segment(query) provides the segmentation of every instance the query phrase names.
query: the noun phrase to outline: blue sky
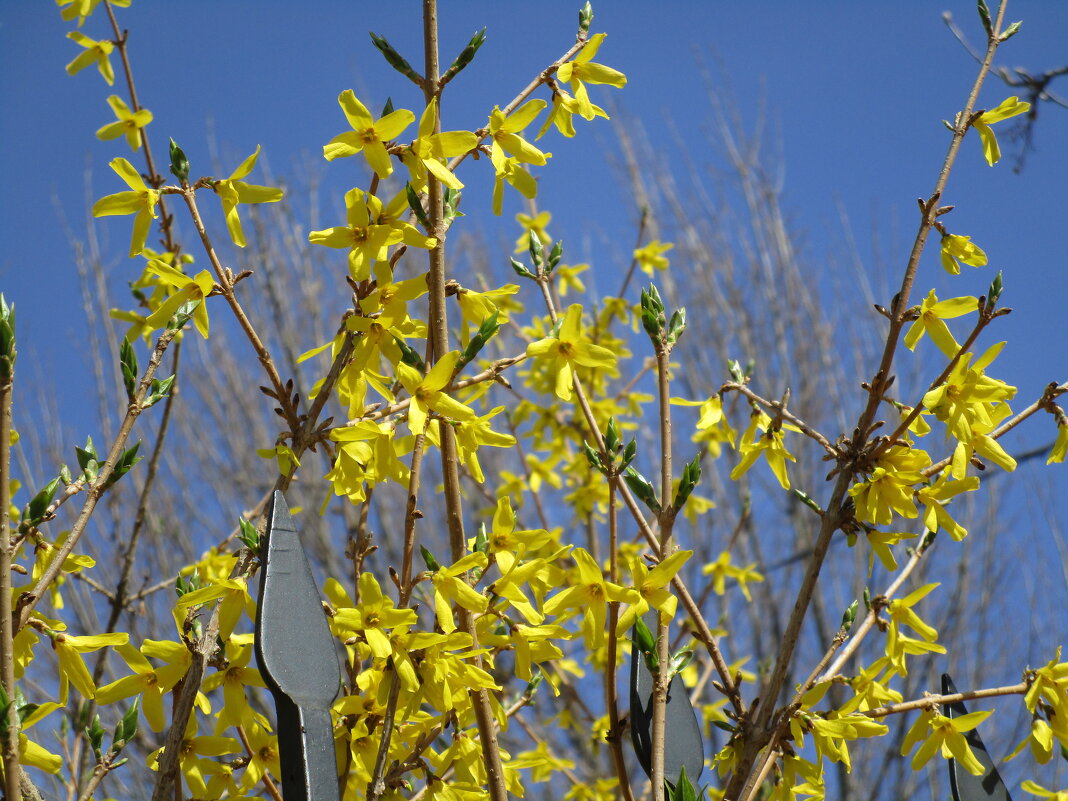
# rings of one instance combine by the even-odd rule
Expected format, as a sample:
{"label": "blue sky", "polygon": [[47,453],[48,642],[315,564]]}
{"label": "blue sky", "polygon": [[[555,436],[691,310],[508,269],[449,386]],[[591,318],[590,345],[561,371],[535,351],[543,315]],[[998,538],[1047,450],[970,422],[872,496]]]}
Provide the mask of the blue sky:
{"label": "blue sky", "polygon": [[[678,144],[665,121],[682,135],[694,164],[715,171],[724,158],[705,144],[711,116],[697,58],[708,64],[714,84],[728,83],[744,117],[752,121],[763,106],[780,145],[786,203],[813,260],[843,257],[845,238],[839,211],[844,208],[865,263],[891,265],[890,274],[870,276],[875,287],[895,285],[914,230],[916,197],[929,193],[949,137],[940,122],[960,108],[976,66],[943,25],[940,13],[947,7],[974,42],[981,34],[972,0],[884,4],[848,2],[668,3],[657,5],[629,1],[596,3],[593,30],[609,32],[598,60],[628,74],[627,89],[598,92],[618,105],[617,125],[639,120],[669,160]],[[292,2],[191,0],[180,4],[137,1],[119,17],[131,31],[131,52],[142,102],[156,114],[150,130],[160,160],[167,135],[179,140],[194,163],[194,174],[210,172],[212,136],[226,171],[260,144],[266,164],[278,175],[292,174],[319,156],[321,144],[346,127],[335,97],[349,87],[377,110],[389,92],[397,106],[415,108],[419,92],[390,70],[369,44],[367,30],[385,35],[417,65],[421,59],[419,3],[314,2],[295,12]],[[62,67],[80,52],[51,3],[17,2],[0,9],[0,172],[0,288],[19,308],[20,351],[33,357],[35,374],[71,376],[61,410],[77,409],[78,375],[90,375],[76,342],[82,338],[81,298],[58,211],[80,232],[91,200],[122,188],[105,164],[116,155],[130,156],[121,140],[100,143],[92,133],[112,118],[104,100],[111,92],[92,68],[70,78]],[[1002,142],[1007,157],[995,170],[987,167],[970,135],[944,201],[958,206],[947,221],[953,231],[973,235],[990,256],[992,266],[952,284],[938,267],[935,252],[926,257],[918,286],[937,286],[940,294],[981,294],[996,268],[1005,272],[1003,303],[1016,310],[998,329],[1008,342],[996,375],[1020,387],[1020,407],[1038,395],[1045,382],[1068,378],[1068,341],[1063,330],[1065,193],[1068,177],[1068,111],[1045,105],[1037,131],[1036,147],[1022,176],[1011,171],[1012,144]],[[445,62],[484,24],[490,37],[474,63],[453,85],[444,110],[446,128],[475,128],[573,41],[578,2],[442,3],[442,57]],[[546,137],[555,157],[540,184],[540,203],[555,213],[554,233],[591,249],[630,247],[636,212],[605,153],[614,149],[609,123],[597,119],[574,140]],[[1014,0],[1007,17],[1024,21],[1022,33],[1005,46],[998,63],[1039,71],[1068,62],[1068,3]],[[118,286],[132,274],[135,263],[124,258],[130,220],[112,217],[99,228]],[[490,241],[514,234],[514,202],[501,219],[478,218]],[[1013,440],[1014,449],[1032,447],[1053,439],[1048,418]],[[993,107],[1012,91],[991,79],[980,98],[980,107]],[[466,165],[470,193],[489,192],[485,166]],[[1064,468],[1048,472],[1063,498],[1068,495]],[[102,37],[104,20],[98,17],[85,25],[88,35]],[[348,188],[335,171],[337,192]]]}

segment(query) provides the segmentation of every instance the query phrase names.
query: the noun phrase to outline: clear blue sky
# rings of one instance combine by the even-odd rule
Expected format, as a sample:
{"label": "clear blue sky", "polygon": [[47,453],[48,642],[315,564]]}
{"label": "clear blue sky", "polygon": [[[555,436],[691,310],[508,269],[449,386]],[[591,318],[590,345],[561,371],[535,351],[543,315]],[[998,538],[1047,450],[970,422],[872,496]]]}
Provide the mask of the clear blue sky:
{"label": "clear blue sky", "polygon": [[[713,170],[724,161],[703,143],[711,115],[694,54],[721,68],[749,120],[765,102],[774,131],[781,137],[786,202],[814,261],[843,251],[839,204],[847,211],[864,260],[874,263],[869,231],[881,230],[880,258],[897,272],[914,230],[915,198],[930,191],[948,136],[940,121],[957,111],[975,74],[975,64],[944,27],[939,15],[947,7],[974,42],[981,37],[973,0],[884,3],[831,2],[661,3],[601,0],[592,30],[609,32],[598,59],[628,74],[628,88],[599,92],[620,104],[619,120],[639,118],[652,137],[663,131],[666,117],[694,144],[690,157]],[[191,0],[165,3],[136,0],[119,18],[131,31],[131,51],[142,101],[156,114],[151,130],[159,159],[168,135],[183,144],[198,175],[210,171],[209,136],[213,131],[228,170],[259,143],[275,174],[292,174],[345,126],[335,97],[349,87],[377,110],[389,92],[398,106],[417,107],[417,90],[390,70],[368,43],[368,29],[385,35],[416,64],[421,61],[417,2],[372,3]],[[90,200],[122,188],[105,164],[116,155],[130,155],[121,141],[99,142],[92,133],[112,118],[103,100],[110,92],[93,68],[69,78],[62,68],[80,52],[51,2],[8,2],[0,11],[0,288],[19,308],[20,351],[38,375],[65,375],[75,395],[85,355],[68,344],[82,329],[81,297],[56,207],[81,231]],[[991,269],[950,286],[932,255],[919,284],[958,294],[980,294],[996,268],[1005,272],[1004,302],[1016,310],[998,330],[1009,342],[995,374],[1020,387],[1020,407],[1036,396],[1047,381],[1068,379],[1068,339],[1064,331],[1068,111],[1045,105],[1025,173],[1014,175],[1009,157],[993,170],[984,164],[971,136],[944,201],[956,204],[952,230],[973,234],[991,257]],[[455,83],[445,113],[445,128],[474,128],[573,40],[578,1],[447,2],[442,4],[442,58],[459,50],[473,31],[486,24],[489,37],[473,66]],[[608,123],[599,119],[573,140],[552,139],[553,163],[541,183],[540,203],[555,214],[554,233],[572,241],[610,239],[618,230],[630,243],[636,214],[600,149],[612,147]],[[1068,62],[1068,3],[1013,0],[1008,18],[1025,20],[1022,33],[1004,47],[999,63],[1039,71]],[[112,218],[102,224],[110,267],[126,281],[135,264],[125,258],[129,218]],[[1044,419],[1010,443],[1019,450],[1051,440],[1053,427]],[[491,240],[513,234],[515,203],[500,220],[480,220]],[[998,80],[989,81],[979,106],[992,107],[1011,92]],[[1061,496],[1068,497],[1068,480],[1064,468],[1050,471]],[[103,19],[92,19],[84,30],[101,37]],[[872,277],[876,287],[897,280],[888,275]],[[472,191],[489,191],[485,182],[474,181]],[[91,191],[85,189],[86,167],[92,170]],[[581,192],[570,176],[582,175]]]}

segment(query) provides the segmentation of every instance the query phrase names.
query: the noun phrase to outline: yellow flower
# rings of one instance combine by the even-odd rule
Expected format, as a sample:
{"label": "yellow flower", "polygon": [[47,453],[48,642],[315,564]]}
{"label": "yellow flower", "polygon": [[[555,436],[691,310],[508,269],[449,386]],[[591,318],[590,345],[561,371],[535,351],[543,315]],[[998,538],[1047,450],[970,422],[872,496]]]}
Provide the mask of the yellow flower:
{"label": "yellow flower", "polygon": [[965,264],[976,267],[986,266],[987,262],[987,257],[984,251],[970,241],[971,237],[951,234],[944,234],[941,239],[941,263],[948,274],[956,275],[960,273],[960,264]]}
{"label": "yellow flower", "polygon": [[[796,458],[785,448],[783,430],[770,428],[772,422],[770,417],[762,412],[752,414],[749,425],[739,441],[738,449],[742,457],[730,474],[731,480],[737,480],[751,468],[762,454],[783,489],[790,489],[790,484],[786,470],[786,460],[796,462]],[[785,423],[781,428],[796,431],[796,427]],[[763,433],[757,436],[757,428]]]}
{"label": "yellow flower", "polygon": [[764,576],[755,570],[756,562],[743,567],[739,567],[731,563],[729,551],[722,551],[715,561],[705,565],[702,569],[702,575],[712,575],[713,590],[716,594],[722,596],[725,592],[725,583],[727,578],[735,579],[739,584],[743,594],[748,602],[752,600],[748,585],[749,581],[764,582]]}
{"label": "yellow flower", "polygon": [[153,330],[163,328],[185,303],[196,303],[192,316],[195,328],[207,340],[209,332],[209,322],[205,300],[214,287],[214,279],[207,270],[203,270],[194,277],[187,276],[179,270],[160,260],[151,260],[145,268],[158,276],[162,281],[173,288],[178,290],[159,306],[144,322]]}
{"label": "yellow flower", "polygon": [[457,629],[451,607],[452,602],[473,612],[484,612],[488,605],[488,599],[468,584],[463,574],[476,567],[485,568],[489,562],[485,553],[477,552],[465,556],[449,567],[440,567],[431,573],[431,580],[435,589],[434,605],[437,619],[443,632],[450,634]]}
{"label": "yellow flower", "polygon": [[[406,240],[404,227],[392,220],[383,218],[384,211],[382,201],[376,196],[367,194],[358,188],[353,188],[345,194],[347,225],[309,232],[309,242],[333,248],[349,250],[348,261],[350,274],[357,282],[370,277],[372,263],[387,260],[389,247]],[[431,248],[437,243],[435,238],[422,238],[422,243],[408,242],[417,246]]]}
{"label": "yellow flower", "polygon": [[952,360],[958,354],[960,347],[943,320],[965,315],[978,309],[978,299],[974,297],[958,297],[939,301],[933,288],[921,305],[919,316],[913,323],[906,334],[904,343],[912,351],[926,332],[943,353]]}
{"label": "yellow flower", "polygon": [[477,146],[478,138],[472,132],[462,131],[434,132],[437,115],[437,100],[433,97],[420,119],[417,137],[401,156],[403,162],[410,170],[412,187],[419,192],[426,184],[428,171],[446,186],[458,190],[464,186],[449,169],[443,164],[442,160],[467,153]]}
{"label": "yellow flower", "polygon": [[87,699],[95,698],[96,688],[80,654],[97,650],[103,647],[121,645],[128,641],[129,634],[118,632],[109,634],[77,636],[57,632],[51,634],[53,646],[57,654],[60,677],[60,703],[66,705],[70,683]]}
{"label": "yellow flower", "polygon": [[627,79],[621,72],[591,61],[598,51],[607,34],[602,33],[594,35],[572,60],[560,66],[556,75],[561,81],[569,83],[575,98],[578,113],[587,120],[592,120],[597,113],[589,99],[586,84],[605,84],[621,88],[626,85]]}
{"label": "yellow flower", "polygon": [[75,31],[67,34],[68,38],[85,48],[85,51],[78,56],[66,66],[67,74],[74,75],[95,61],[101,74],[109,85],[113,85],[114,79],[114,74],[109,57],[114,48],[114,43],[108,40],[94,40],[79,32]]}
{"label": "yellow flower", "polygon": [[146,640],[144,646],[148,646],[149,650],[162,648],[172,659],[164,667],[154,668],[141,652],[128,643],[117,645],[114,650],[119,653],[134,673],[98,689],[96,695],[97,703],[103,706],[139,693],[142,698],[141,708],[152,731],[161,732],[165,724],[162,694],[169,693],[176,683],[184,677],[191,663],[191,655],[184,644]]}
{"label": "yellow flower", "polygon": [[572,585],[547,600],[543,606],[543,612],[548,615],[555,615],[567,609],[578,609],[584,612],[584,628],[589,636],[588,640],[590,647],[596,649],[603,643],[608,601],[636,603],[640,595],[634,590],[629,590],[605,580],[601,569],[593,558],[585,549],[577,548],[573,553],[577,568],[577,576]]}
{"label": "yellow flower", "polygon": [[957,542],[967,536],[967,530],[953,519],[945,509],[945,504],[961,493],[978,490],[980,482],[977,476],[968,477],[961,480],[950,481],[952,470],[946,469],[934,484],[917,491],[917,499],[925,506],[924,525],[930,531],[944,530]]}
{"label": "yellow flower", "polygon": [[333,619],[333,624],[340,630],[349,630],[361,632],[373,655],[382,659],[388,658],[392,653],[390,639],[386,631],[395,627],[405,625],[414,625],[417,621],[417,613],[410,609],[397,609],[391,600],[383,594],[380,586],[372,573],[365,571],[359,577],[359,605],[354,608],[339,609]]}
{"label": "yellow flower", "polygon": [[1056,439],[1047,460],[1047,464],[1055,463],[1063,463],[1068,455],[1068,419],[1063,418],[1058,422]]}
{"label": "yellow flower", "polygon": [[151,111],[142,108],[135,112],[131,111],[124,101],[116,95],[112,95],[107,100],[118,120],[102,127],[96,132],[97,139],[110,140],[125,135],[127,141],[132,150],[138,151],[142,142],[142,129],[154,119]]}
{"label": "yellow flower", "polygon": [[975,728],[992,713],[988,711],[979,711],[953,718],[924,709],[908,732],[901,748],[901,755],[906,756],[918,742],[923,742],[912,759],[913,770],[919,770],[940,750],[943,757],[956,759],[958,763],[974,775],[982,775],[985,769],[975,756],[963,734]]}
{"label": "yellow flower", "polygon": [[1019,101],[1018,96],[1011,96],[993,109],[984,112],[971,124],[977,131],[982,142],[984,156],[988,164],[992,166],[1000,160],[1001,155],[997,140],[989,125],[996,122],[1027,112],[1030,108],[1030,103]]}
{"label": "yellow flower", "polygon": [[157,217],[155,209],[161,193],[148,187],[136,169],[125,158],[116,158],[108,164],[130,188],[130,190],[106,196],[95,202],[91,210],[94,217],[117,215],[136,214],[129,253],[130,257],[136,256],[144,250],[151,220]]}
{"label": "yellow flower", "polygon": [[552,368],[556,375],[555,386],[555,395],[563,401],[571,401],[575,366],[612,369],[615,365],[615,355],[611,350],[592,343],[583,333],[581,324],[582,308],[580,304],[572,304],[568,309],[557,334],[529,343],[526,353],[530,356],[552,359]]}
{"label": "yellow flower", "polygon": [[[79,29],[86,19],[95,11],[101,0],[56,0],[57,5],[61,7],[61,18],[65,21],[71,21],[77,17]],[[131,0],[110,0],[109,5],[116,7],[129,7]]]}
{"label": "yellow flower", "polygon": [[460,351],[451,351],[441,357],[428,374],[424,377],[414,368],[402,362],[397,364],[397,376],[411,397],[408,413],[408,424],[413,436],[424,432],[430,411],[434,411],[443,416],[454,420],[469,421],[476,419],[476,413],[469,407],[452,398],[443,391],[452,380],[454,370],[460,356]]}
{"label": "yellow flower", "polygon": [[277,188],[247,184],[241,180],[249,174],[254,167],[260,151],[258,144],[254,153],[247,157],[227,179],[216,181],[213,188],[221,200],[228,230],[232,240],[238,247],[245,247],[246,243],[236,206],[240,203],[254,203],[277,202],[283,197],[283,191]]}
{"label": "yellow flower", "polygon": [[384,143],[395,138],[416,119],[412,111],[404,109],[396,110],[375,121],[369,111],[355,96],[352,90],[346,90],[339,95],[338,101],[353,130],[335,136],[323,149],[324,157],[329,161],[339,158],[352,156],[362,151],[369,165],[380,179],[387,178],[394,170]]}
{"label": "yellow flower", "polygon": [[589,113],[590,110],[594,116],[610,119],[604,109],[590,102],[586,107],[564,90],[558,89],[553,91],[552,105],[546,120],[535,139],[539,139],[554,125],[562,135],[568,138],[574,137],[576,133],[573,121],[573,115],[578,114],[585,116],[583,112]]}
{"label": "yellow flower", "polygon": [[680,550],[665,558],[650,571],[640,557],[636,556],[631,560],[630,567],[633,585],[639,596],[618,619],[617,633],[626,632],[634,622],[635,618],[650,609],[656,609],[663,620],[671,620],[674,616],[678,600],[667,587],[693,552],[688,550]]}
{"label": "yellow flower", "polygon": [[645,246],[634,250],[633,257],[645,273],[650,276],[654,275],[654,270],[665,270],[669,265],[669,259],[662,255],[674,247],[674,243],[662,243],[658,240],[653,240]]}
{"label": "yellow flower", "polygon": [[503,208],[503,188],[505,181],[509,184],[527,199],[533,199],[537,193],[537,184],[534,178],[520,163],[517,158],[502,158],[496,168],[492,199],[492,210],[495,215],[501,215]]}
{"label": "yellow flower", "polygon": [[491,113],[489,120],[488,132],[492,140],[491,149],[491,161],[498,173],[503,172],[505,159],[510,155],[519,162],[539,165],[544,165],[551,154],[547,154],[527,142],[519,135],[536,117],[546,105],[544,100],[537,99],[529,101],[506,116],[496,105]]}
{"label": "yellow flower", "polygon": [[1024,780],[1021,784],[1021,788],[1030,794],[1049,799],[1052,801],[1068,801],[1068,789],[1057,791],[1048,790],[1031,780]]}

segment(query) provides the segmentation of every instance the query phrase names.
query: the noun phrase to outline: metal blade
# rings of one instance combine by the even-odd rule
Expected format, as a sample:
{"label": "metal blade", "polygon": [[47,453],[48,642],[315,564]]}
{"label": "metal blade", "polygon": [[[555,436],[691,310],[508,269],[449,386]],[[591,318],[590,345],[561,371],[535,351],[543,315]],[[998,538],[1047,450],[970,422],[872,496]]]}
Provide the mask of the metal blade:
{"label": "metal blade", "polygon": [[[1011,801],[1011,797],[976,729],[964,733],[965,738],[976,757],[984,768],[984,773],[978,776],[974,775],[959,765],[955,759],[948,759],[951,789],[955,801]],[[953,703],[943,705],[949,718],[953,718],[969,714],[963,702],[958,701]],[[942,695],[956,694],[958,691],[949,674],[942,674]]]}
{"label": "metal blade", "polygon": [[[669,684],[667,701],[664,752],[664,776],[667,781],[675,783],[684,767],[689,781],[696,786],[704,766],[704,746],[700,726],[686,688],[679,675],[675,675]],[[632,742],[643,770],[650,776],[652,747],[653,677],[644,664],[644,659],[638,648],[634,646],[631,657],[630,686],[630,723]],[[654,633],[658,624],[657,613],[653,612],[643,618]]]}
{"label": "metal blade", "polygon": [[272,498],[263,546],[255,650],[258,666],[276,702],[283,795],[286,801],[336,801],[338,797],[337,770],[329,709],[340,688],[341,676],[334,640],[329,631],[318,590],[283,494],[277,490]]}

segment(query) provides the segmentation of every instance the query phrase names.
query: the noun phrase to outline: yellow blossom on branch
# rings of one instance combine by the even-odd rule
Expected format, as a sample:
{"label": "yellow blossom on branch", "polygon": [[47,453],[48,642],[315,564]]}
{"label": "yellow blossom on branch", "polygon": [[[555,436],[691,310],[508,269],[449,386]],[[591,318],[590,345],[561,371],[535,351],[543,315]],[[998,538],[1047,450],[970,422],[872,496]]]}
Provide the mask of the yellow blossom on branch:
{"label": "yellow blossom on branch", "polygon": [[152,112],[143,108],[133,112],[119,96],[113,95],[108,97],[107,101],[118,120],[101,127],[96,133],[96,138],[103,140],[111,140],[124,135],[128,144],[135,152],[141,147],[142,139],[142,129],[153,120]]}
{"label": "yellow blossom on branch", "polygon": [[605,84],[620,88],[626,86],[627,80],[624,74],[616,70],[591,61],[597,53],[607,34],[602,33],[592,36],[571,62],[567,62],[558,68],[557,76],[561,81],[569,83],[575,99],[577,113],[587,120],[592,120],[596,114],[595,108],[589,99],[586,84]]}
{"label": "yellow blossom on branch", "polygon": [[1064,463],[1068,454],[1068,419],[1062,419],[1058,422],[1056,439],[1048,457],[1046,464],[1059,463]]}
{"label": "yellow blossom on branch", "polygon": [[762,411],[752,414],[749,425],[739,441],[738,448],[742,458],[730,474],[731,480],[737,480],[749,470],[762,455],[765,459],[783,489],[790,489],[790,484],[786,469],[786,460],[796,462],[796,458],[785,448],[783,429],[794,431],[798,431],[797,427],[787,424],[773,428],[771,418]]}
{"label": "yellow blossom on branch", "polygon": [[337,249],[348,249],[349,272],[353,279],[360,281],[370,278],[372,263],[387,260],[389,247],[402,241],[420,247],[431,248],[436,245],[437,239],[420,236],[416,238],[407,237],[404,228],[391,220],[383,218],[384,210],[382,202],[377,196],[367,194],[358,188],[353,188],[345,194],[347,225],[309,232],[309,242]]}
{"label": "yellow blossom on branch", "polygon": [[130,190],[106,196],[95,202],[91,210],[94,217],[117,215],[136,214],[129,254],[131,258],[144,251],[151,220],[157,217],[156,210],[160,195],[157,190],[149,188],[137,170],[125,158],[116,158],[108,164],[130,188]]}
{"label": "yellow blossom on branch", "polygon": [[427,375],[423,376],[414,368],[402,362],[397,364],[397,377],[412,397],[408,411],[408,424],[413,436],[425,432],[429,414],[432,410],[443,416],[454,420],[467,421],[475,419],[476,415],[472,409],[449,396],[444,391],[452,379],[453,373],[460,356],[460,351],[451,351],[441,357]]}
{"label": "yellow blossom on branch", "polygon": [[417,138],[411,143],[401,156],[402,161],[409,170],[413,189],[420,192],[426,185],[428,171],[446,186],[458,190],[464,186],[448,168],[443,164],[442,160],[467,153],[477,146],[478,140],[474,133],[467,131],[434,132],[437,115],[437,98],[432,98],[421,117],[418,128]]}
{"label": "yellow blossom on branch", "polygon": [[362,151],[370,167],[380,179],[386,179],[394,170],[384,143],[396,138],[415,118],[414,112],[404,109],[396,110],[375,121],[368,109],[356,98],[353,90],[346,90],[338,96],[338,102],[353,130],[335,136],[323,149],[324,157],[329,161],[358,154]]}
{"label": "yellow blossom on branch", "polygon": [[726,579],[730,578],[737,581],[747,601],[751,601],[752,597],[747,582],[764,582],[764,576],[755,570],[756,563],[752,563],[742,567],[732,564],[729,551],[725,550],[712,562],[702,567],[702,574],[712,576],[713,590],[717,595],[724,596],[726,589]]}
{"label": "yellow blossom on branch", "polygon": [[580,304],[572,304],[568,309],[555,336],[551,336],[529,343],[526,355],[552,360],[552,369],[555,373],[555,395],[563,401],[571,401],[575,370],[578,366],[611,369],[615,367],[616,356],[611,350],[593,343],[583,333],[581,320],[582,308]]}
{"label": "yellow blossom on branch", "polygon": [[1020,102],[1017,96],[1011,96],[993,109],[984,112],[971,123],[978,133],[982,142],[984,156],[988,164],[992,166],[1000,160],[1001,155],[999,146],[996,138],[989,126],[993,123],[1030,111],[1031,104],[1027,102]]}
{"label": "yellow blossom on branch", "polygon": [[250,204],[255,203],[278,202],[283,196],[283,191],[277,188],[247,184],[242,180],[254,169],[261,147],[257,145],[254,153],[247,157],[227,179],[216,181],[212,187],[221,199],[228,230],[232,240],[238,247],[245,247],[246,243],[236,206],[240,203]]}
{"label": "yellow blossom on branch", "polygon": [[186,303],[196,304],[191,313],[195,328],[207,340],[209,333],[209,320],[205,301],[214,286],[214,279],[207,270],[203,270],[195,276],[191,277],[161,260],[151,260],[146,268],[161,279],[161,281],[177,291],[169,297],[144,322],[152,330],[163,328]]}
{"label": "yellow blossom on branch", "polygon": [[933,288],[922,303],[918,317],[912,324],[905,336],[904,343],[911,350],[915,350],[916,345],[926,332],[942,352],[951,360],[958,354],[960,347],[943,320],[965,315],[978,309],[978,299],[974,297],[958,297],[939,301]]}
{"label": "yellow blossom on branch", "polygon": [[653,240],[644,246],[633,251],[633,258],[647,275],[652,276],[655,270],[665,270],[669,265],[669,259],[663,254],[674,247],[674,243],[662,243],[658,240]]}
{"label": "yellow blossom on branch", "polygon": [[507,115],[495,106],[489,118],[488,132],[492,140],[491,149],[491,161],[498,173],[503,172],[505,159],[510,156],[519,162],[543,166],[551,155],[543,152],[529,143],[519,135],[536,117],[546,105],[544,100],[536,99],[529,101]]}
{"label": "yellow blossom on branch", "polygon": [[109,57],[116,45],[110,40],[94,40],[79,32],[75,31],[67,34],[67,37],[85,49],[85,50],[66,66],[67,74],[74,75],[95,61],[101,74],[110,87],[114,82],[114,72]]}
{"label": "yellow blossom on branch", "polygon": [[912,768],[919,771],[939,750],[945,759],[953,758],[973,775],[982,775],[985,769],[975,756],[963,734],[975,728],[990,715],[991,711],[979,711],[952,718],[925,708],[907,733],[901,749],[901,756],[907,756],[917,744],[922,742],[912,760]]}
{"label": "yellow blossom on branch", "polygon": [[[79,29],[85,21],[95,10],[102,0],[56,0],[57,5],[61,7],[61,18],[65,21],[71,21],[77,18]],[[131,0],[109,0],[109,5],[116,7],[121,7],[125,8],[130,6]]]}
{"label": "yellow blossom on branch", "polygon": [[958,235],[946,234],[941,237],[941,262],[947,273],[957,276],[960,272],[960,263],[976,267],[981,267],[987,265],[987,257],[984,251],[970,241],[971,237]]}

